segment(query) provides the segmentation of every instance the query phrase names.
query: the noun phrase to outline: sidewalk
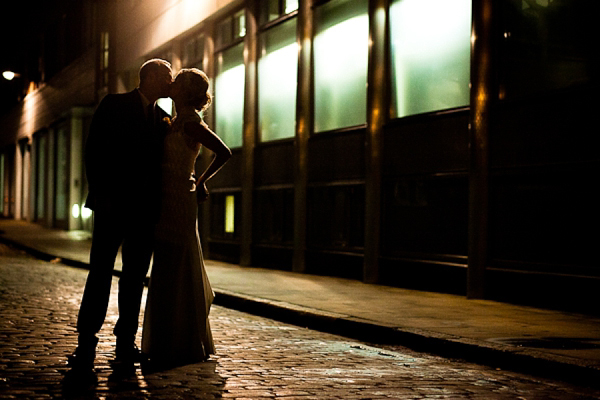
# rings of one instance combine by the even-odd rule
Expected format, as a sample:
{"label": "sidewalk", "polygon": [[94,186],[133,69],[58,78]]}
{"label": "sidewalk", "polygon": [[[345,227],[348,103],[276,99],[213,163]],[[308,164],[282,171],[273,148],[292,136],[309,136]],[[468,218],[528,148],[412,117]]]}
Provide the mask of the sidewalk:
{"label": "sidewalk", "polygon": [[[450,357],[457,357],[498,367],[593,384],[600,382],[600,318],[579,314],[533,308],[483,300],[469,300],[460,296],[373,285],[345,279],[301,274],[267,269],[242,267],[216,261],[206,260],[207,272],[216,293],[215,303],[221,305],[274,318],[298,325],[331,332],[371,342],[401,345]],[[51,230],[27,222],[0,219],[0,240],[22,248],[39,257],[50,260],[58,258],[65,264],[86,268],[91,241],[89,233]],[[118,259],[117,271],[121,264]]]}

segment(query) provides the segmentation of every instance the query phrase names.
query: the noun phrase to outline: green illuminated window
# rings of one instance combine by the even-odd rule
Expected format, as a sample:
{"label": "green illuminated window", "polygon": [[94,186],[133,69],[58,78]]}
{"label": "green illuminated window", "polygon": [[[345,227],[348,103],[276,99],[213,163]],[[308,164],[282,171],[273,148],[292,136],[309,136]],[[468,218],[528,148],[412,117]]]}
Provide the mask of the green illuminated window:
{"label": "green illuminated window", "polygon": [[215,100],[216,132],[224,141],[228,146],[233,148],[242,146],[245,70],[243,55],[243,42],[217,54],[217,71],[215,83]]}
{"label": "green illuminated window", "polygon": [[216,46],[218,49],[231,44],[244,37],[246,33],[246,29],[245,10],[241,10],[217,23]]}
{"label": "green illuminated window", "polygon": [[297,85],[298,46],[296,40],[296,19],[292,19],[269,30],[261,36],[261,54],[258,65],[259,105],[259,115],[260,137],[261,141],[267,141],[293,137],[295,132],[296,93]]}
{"label": "green illuminated window", "polygon": [[470,58],[471,0],[395,0],[390,7],[390,28],[392,67],[392,117],[399,117],[469,105]]}
{"label": "green illuminated window", "polygon": [[235,195],[226,195],[225,198],[225,233],[233,233],[235,230]]}
{"label": "green illuminated window", "polygon": [[298,0],[262,0],[260,7],[260,21],[262,25],[266,23],[274,20],[286,14],[296,11],[298,8]]}
{"label": "green illuminated window", "polygon": [[283,5],[284,10],[283,10],[285,14],[292,12],[298,9],[298,0],[284,0],[284,7]]}
{"label": "green illuminated window", "polygon": [[314,106],[315,132],[319,132],[365,124],[366,120],[367,74],[369,27],[367,0],[333,0],[317,8],[315,12],[316,30],[314,40]]}

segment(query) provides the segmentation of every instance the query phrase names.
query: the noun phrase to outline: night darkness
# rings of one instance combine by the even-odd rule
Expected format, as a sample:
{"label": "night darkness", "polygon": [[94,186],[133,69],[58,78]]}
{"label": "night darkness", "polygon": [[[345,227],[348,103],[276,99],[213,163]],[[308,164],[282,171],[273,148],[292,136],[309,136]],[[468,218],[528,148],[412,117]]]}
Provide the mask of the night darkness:
{"label": "night darkness", "polygon": [[3,40],[3,53],[0,59],[0,72],[11,70],[21,75],[9,82],[0,76],[0,113],[5,113],[18,102],[19,98],[23,96],[27,87],[27,82],[31,80],[38,81],[39,77],[38,67],[39,63],[38,59],[40,38],[46,20],[59,8],[56,1],[22,1],[8,2],[3,5],[3,11],[0,15],[0,30]]}

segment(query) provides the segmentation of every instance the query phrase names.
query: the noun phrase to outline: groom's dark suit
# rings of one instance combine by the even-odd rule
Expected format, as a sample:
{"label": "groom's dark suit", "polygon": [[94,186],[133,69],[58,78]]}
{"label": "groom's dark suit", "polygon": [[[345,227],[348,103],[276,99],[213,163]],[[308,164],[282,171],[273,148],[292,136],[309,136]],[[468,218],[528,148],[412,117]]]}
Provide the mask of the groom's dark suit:
{"label": "groom's dark suit", "polygon": [[85,151],[85,165],[90,191],[85,205],[94,211],[94,226],[90,260],[90,272],[88,276],[78,318],[77,329],[80,335],[80,343],[87,338],[93,338],[100,330],[106,316],[113,269],[118,250],[122,244],[123,269],[119,282],[119,319],[115,327],[118,346],[120,342],[127,346],[133,345],[138,326],[138,319],[144,280],[148,270],[153,248],[153,232],[159,209],[159,183],[161,144],[168,125],[162,119],[168,115],[156,105],[153,117],[145,108],[141,93],[137,89],[128,93],[107,95],[100,103],[93,117]]}

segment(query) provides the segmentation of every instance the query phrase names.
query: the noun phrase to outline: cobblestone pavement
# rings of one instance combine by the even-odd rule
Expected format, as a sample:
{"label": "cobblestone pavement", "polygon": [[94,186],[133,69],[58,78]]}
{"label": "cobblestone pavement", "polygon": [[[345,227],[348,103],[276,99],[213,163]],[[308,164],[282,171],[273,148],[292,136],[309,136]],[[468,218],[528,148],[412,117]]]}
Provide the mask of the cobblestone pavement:
{"label": "cobblestone pavement", "polygon": [[92,389],[79,392],[65,391],[62,384],[68,356],[76,346],[75,321],[87,272],[59,264],[39,261],[0,245],[0,399],[13,398],[47,399],[54,398],[110,399],[123,398],[184,399],[188,398],[275,399],[413,399],[436,398],[465,399],[567,399],[600,398],[600,391],[419,353],[397,347],[392,351],[334,336],[219,307],[213,308],[211,321],[218,354],[206,362],[161,372],[147,373],[140,369],[128,378],[119,378],[111,366],[114,347],[112,331],[117,315],[115,283],[106,323],[101,333],[96,369],[99,382]]}

